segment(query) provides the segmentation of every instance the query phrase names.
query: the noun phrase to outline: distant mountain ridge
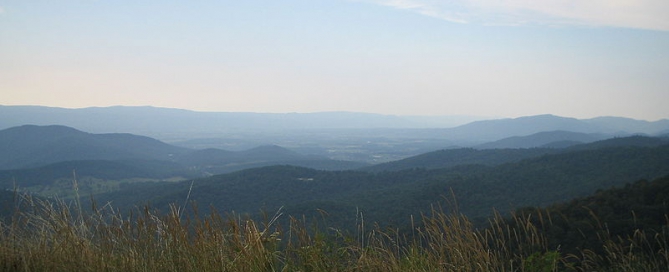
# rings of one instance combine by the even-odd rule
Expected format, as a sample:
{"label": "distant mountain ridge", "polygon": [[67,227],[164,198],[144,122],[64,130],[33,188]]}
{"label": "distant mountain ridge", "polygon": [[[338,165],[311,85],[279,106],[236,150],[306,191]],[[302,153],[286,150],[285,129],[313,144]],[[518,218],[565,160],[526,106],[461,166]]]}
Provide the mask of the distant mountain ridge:
{"label": "distant mountain ridge", "polygon": [[95,108],[71,109],[36,106],[0,106],[0,129],[28,124],[43,125],[64,125],[95,133],[123,132],[154,137],[161,139],[198,135],[217,135],[241,131],[255,133],[260,132],[293,131],[323,129],[329,130],[344,129],[371,129],[378,128],[412,130],[404,134],[420,138],[442,138],[452,140],[465,140],[473,144],[479,144],[516,136],[526,136],[540,132],[555,131],[565,131],[590,134],[604,134],[612,136],[624,136],[634,134],[656,135],[669,132],[669,120],[665,119],[652,122],[620,117],[601,117],[589,119],[580,119],[556,116],[548,114],[515,118],[485,120],[480,117],[454,116],[403,116],[348,112],[286,113],[203,112],[167,108],[123,106]]}
{"label": "distant mountain ridge", "polygon": [[614,132],[617,131],[623,131],[649,134],[656,135],[662,134],[666,132],[669,125],[669,120],[665,119],[652,122],[627,118],[614,117],[609,116],[582,120],[584,122],[596,125],[607,129]]}
{"label": "distant mountain ridge", "polygon": [[28,124],[43,125],[61,124],[97,133],[119,132],[119,131],[143,135],[152,135],[179,131],[195,133],[210,132],[219,132],[223,130],[270,130],[303,129],[365,128],[413,128],[436,127],[450,127],[481,119],[480,117],[462,116],[402,116],[352,112],[281,113],[223,112],[202,112],[179,109],[144,106],[127,106],[97,107],[73,109],[37,106],[0,106],[0,116],[11,116],[0,120],[0,129]]}
{"label": "distant mountain ridge", "polygon": [[[28,106],[0,106],[0,129],[10,124],[65,125],[93,133],[116,133],[120,132],[151,137],[170,144],[197,150],[211,148],[238,152],[266,145],[277,145],[300,153],[343,162],[352,161],[368,164],[374,164],[394,161],[436,150],[468,147],[477,148],[564,148],[601,139],[634,135],[658,136],[669,131],[669,119],[651,122],[618,117],[604,117],[582,120],[551,115],[542,115],[503,119],[480,120],[457,126],[446,127],[449,117],[435,117],[399,116],[344,112],[302,113],[275,114],[271,113],[199,112],[185,110],[149,107],[120,107],[69,109]],[[300,165],[313,165],[313,159],[301,160]],[[321,161],[316,165],[330,169],[327,161]],[[232,164],[223,171],[233,171]],[[337,167],[351,168],[343,164]],[[595,136],[594,140],[586,135]],[[254,164],[243,164],[249,167]]]}
{"label": "distant mountain ridge", "polygon": [[565,131],[577,133],[592,134],[604,134],[612,136],[625,136],[637,134],[657,135],[664,132],[669,126],[669,120],[665,119],[653,122],[651,122],[620,117],[606,117],[581,120],[574,118],[561,117],[547,114],[547,115],[528,116],[511,119],[502,119],[477,121],[464,125],[453,128],[441,130],[445,138],[469,138],[476,141],[485,142],[495,141],[506,138],[516,136],[526,136],[538,133],[552,131]]}

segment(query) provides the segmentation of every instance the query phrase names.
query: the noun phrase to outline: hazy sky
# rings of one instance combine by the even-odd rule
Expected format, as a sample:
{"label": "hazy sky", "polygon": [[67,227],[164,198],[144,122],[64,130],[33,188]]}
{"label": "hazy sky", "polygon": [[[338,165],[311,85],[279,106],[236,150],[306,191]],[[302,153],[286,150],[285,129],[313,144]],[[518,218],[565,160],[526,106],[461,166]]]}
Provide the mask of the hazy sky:
{"label": "hazy sky", "polygon": [[73,0],[69,1],[31,0],[0,0],[0,105],[42,105],[62,107],[80,107],[122,105],[148,105],[208,111],[295,112],[352,111],[407,115],[473,115],[513,117],[546,113],[581,118],[610,115],[652,120],[669,117],[669,0],[450,0],[321,0],[151,1]]}

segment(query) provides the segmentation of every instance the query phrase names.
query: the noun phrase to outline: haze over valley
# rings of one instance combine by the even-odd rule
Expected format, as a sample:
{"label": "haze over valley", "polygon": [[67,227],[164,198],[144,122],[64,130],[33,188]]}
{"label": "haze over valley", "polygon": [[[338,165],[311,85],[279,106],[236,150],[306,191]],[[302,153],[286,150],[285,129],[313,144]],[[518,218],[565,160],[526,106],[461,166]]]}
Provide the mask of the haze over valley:
{"label": "haze over valley", "polygon": [[[13,125],[14,120],[40,125],[20,125],[0,130],[0,168],[5,188],[24,187],[50,192],[51,183],[71,179],[75,170],[81,178],[91,178],[96,184],[110,182],[118,189],[119,181],[179,181],[274,165],[289,165],[320,170],[350,170],[367,172],[400,171],[414,168],[443,169],[467,165],[497,166],[540,157],[615,146],[637,146],[646,148],[665,145],[669,132],[669,119],[651,122],[619,117],[608,117],[582,120],[549,115],[475,121],[456,126],[428,127],[436,118],[391,116],[359,113],[268,114],[234,113],[205,113],[173,109],[142,107],[123,107],[72,109],[39,107],[1,106],[0,113],[14,118],[0,121],[0,128]],[[158,138],[143,136],[140,132],[150,132]],[[82,126],[98,133],[80,130]],[[103,131],[118,131],[123,133],[99,133]],[[94,193],[105,193],[104,188]],[[617,141],[624,143],[608,145]]]}
{"label": "haze over valley", "polygon": [[226,1],[0,1],[0,271],[571,271],[666,271],[669,266],[669,18],[669,0],[573,1],[410,0]]}
{"label": "haze over valley", "polygon": [[277,145],[305,155],[313,155],[337,160],[354,161],[372,164],[396,160],[435,150],[467,147],[484,148],[524,148],[541,147],[553,144],[562,146],[631,135],[657,136],[669,133],[669,120],[662,120],[651,122],[620,117],[606,117],[580,120],[571,118],[548,115],[483,120],[483,117],[437,117],[403,116],[342,112],[299,114],[278,114],[197,112],[184,110],[147,107],[120,107],[73,109],[41,107],[0,106],[0,115],[14,117],[0,120],[0,129],[24,124],[47,125],[62,125],[93,133],[127,133],[152,137],[173,145],[195,149],[215,148],[230,151],[241,151],[267,145]]}

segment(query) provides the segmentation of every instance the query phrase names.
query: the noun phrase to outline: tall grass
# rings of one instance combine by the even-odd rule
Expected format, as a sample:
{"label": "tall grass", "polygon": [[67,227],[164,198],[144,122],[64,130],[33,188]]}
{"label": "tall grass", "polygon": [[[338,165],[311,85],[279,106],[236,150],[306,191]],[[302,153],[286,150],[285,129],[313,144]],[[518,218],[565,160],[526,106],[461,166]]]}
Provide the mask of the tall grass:
{"label": "tall grass", "polygon": [[562,254],[558,248],[548,248],[546,239],[528,216],[516,216],[511,224],[498,215],[490,220],[490,228],[478,229],[462,214],[444,212],[438,205],[428,214],[423,215],[413,228],[413,233],[401,233],[395,229],[385,229],[364,220],[362,214],[358,214],[358,231],[351,236],[333,227],[315,225],[306,218],[288,217],[287,226],[279,226],[280,211],[259,222],[237,216],[222,216],[215,211],[203,215],[193,206],[187,214],[183,207],[175,205],[165,215],[146,208],[123,214],[109,205],[97,206],[82,210],[77,201],[73,204],[57,200],[43,200],[21,195],[17,200],[20,208],[9,222],[0,224],[0,270],[5,271],[668,271],[669,257],[666,237],[648,238],[641,232],[629,237],[609,237],[603,231],[600,238],[606,254],[597,254],[585,249],[579,254]]}

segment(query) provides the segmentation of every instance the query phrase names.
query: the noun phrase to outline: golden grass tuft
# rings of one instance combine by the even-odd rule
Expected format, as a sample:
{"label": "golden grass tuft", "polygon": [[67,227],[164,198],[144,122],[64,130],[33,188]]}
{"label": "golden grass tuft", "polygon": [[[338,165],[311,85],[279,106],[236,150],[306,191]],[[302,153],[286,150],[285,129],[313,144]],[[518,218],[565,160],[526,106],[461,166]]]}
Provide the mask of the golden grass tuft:
{"label": "golden grass tuft", "polygon": [[[123,215],[109,205],[94,206],[84,213],[78,203],[70,204],[61,200],[41,200],[22,195],[18,200],[21,208],[10,221],[0,224],[0,270],[5,271],[668,271],[669,260],[667,238],[659,236],[649,240],[641,231],[629,237],[609,237],[603,230],[600,238],[606,251],[599,255],[585,249],[579,254],[561,254],[557,248],[547,248],[547,240],[528,216],[515,215],[515,221],[508,223],[498,214],[490,220],[489,228],[478,229],[462,214],[444,212],[438,205],[421,218],[420,224],[407,234],[395,229],[383,229],[377,225],[365,222],[360,214],[356,234],[348,235],[338,229],[311,225],[307,218],[287,217],[288,226],[284,229],[277,222],[284,215],[279,211],[261,223],[232,215],[224,217],[214,211],[201,216],[195,206],[187,213],[181,207],[173,205],[167,214],[160,214],[146,207]],[[546,219],[540,224],[551,224]]]}

